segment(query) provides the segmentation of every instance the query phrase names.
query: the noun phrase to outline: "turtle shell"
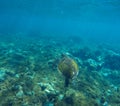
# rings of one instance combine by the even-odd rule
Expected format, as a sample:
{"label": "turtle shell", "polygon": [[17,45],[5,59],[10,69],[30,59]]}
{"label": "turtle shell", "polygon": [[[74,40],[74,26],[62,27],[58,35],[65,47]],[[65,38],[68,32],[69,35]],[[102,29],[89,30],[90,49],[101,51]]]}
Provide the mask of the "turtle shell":
{"label": "turtle shell", "polygon": [[66,56],[64,57],[60,60],[60,61],[58,65],[58,69],[66,78],[71,79],[78,74],[79,69],[77,63],[75,62],[76,61],[71,58],[67,56]]}

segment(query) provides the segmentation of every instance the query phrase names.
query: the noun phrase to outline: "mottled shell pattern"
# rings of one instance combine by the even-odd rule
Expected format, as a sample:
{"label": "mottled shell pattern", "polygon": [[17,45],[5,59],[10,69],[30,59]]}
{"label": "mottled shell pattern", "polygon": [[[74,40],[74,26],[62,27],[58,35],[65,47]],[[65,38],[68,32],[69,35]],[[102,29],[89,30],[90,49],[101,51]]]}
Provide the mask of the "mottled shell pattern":
{"label": "mottled shell pattern", "polygon": [[78,74],[79,70],[79,68],[76,62],[74,61],[76,60],[74,60],[68,56],[64,56],[60,61],[58,65],[58,69],[66,78],[71,79]]}

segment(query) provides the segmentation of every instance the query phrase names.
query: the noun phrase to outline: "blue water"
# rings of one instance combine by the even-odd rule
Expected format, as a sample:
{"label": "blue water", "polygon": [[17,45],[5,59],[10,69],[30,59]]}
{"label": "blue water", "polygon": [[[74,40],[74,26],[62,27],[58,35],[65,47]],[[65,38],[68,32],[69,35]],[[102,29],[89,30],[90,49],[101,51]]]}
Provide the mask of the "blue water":
{"label": "blue water", "polygon": [[[120,39],[120,0],[0,0],[0,106],[63,106],[88,106],[88,104],[91,106],[120,106]],[[60,70],[61,74],[58,74],[59,65],[60,63]],[[67,89],[63,84],[68,84]],[[79,69],[75,70],[78,64]],[[77,71],[78,75],[75,74]]]}
{"label": "blue water", "polygon": [[80,36],[84,38],[88,38],[100,41],[107,42],[105,41],[114,43],[116,42],[119,43],[120,35],[120,1],[118,0],[67,0],[50,0],[52,1],[46,0],[38,0],[34,1],[30,0],[18,0],[20,1],[14,0],[1,0],[0,3],[0,32],[3,33],[12,33],[23,32],[27,33],[36,32],[41,33],[45,35],[64,36],[68,36],[71,35],[76,36]]}

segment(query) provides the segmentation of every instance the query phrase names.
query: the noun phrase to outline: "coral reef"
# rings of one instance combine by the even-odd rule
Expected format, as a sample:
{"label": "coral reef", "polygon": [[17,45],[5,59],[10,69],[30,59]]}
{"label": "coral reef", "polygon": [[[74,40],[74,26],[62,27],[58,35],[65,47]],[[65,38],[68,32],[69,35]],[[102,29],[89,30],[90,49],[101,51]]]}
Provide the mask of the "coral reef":
{"label": "coral reef", "polygon": [[[2,40],[1,38],[0,47],[0,106],[119,106],[120,104],[120,83],[119,85],[120,79],[120,53],[115,51],[113,49],[109,50],[109,48],[104,47],[97,46],[99,47],[82,46],[83,41],[79,43],[80,39],[76,42],[77,38],[73,39],[71,36],[72,41],[68,42],[68,38],[64,39],[54,38],[47,39],[47,37],[39,37],[34,39],[17,36],[17,34],[8,40],[6,40],[7,36]],[[64,87],[64,76],[72,80],[68,87]],[[61,54],[72,55],[66,58],[61,59]],[[68,70],[66,68],[66,63],[64,66],[64,61],[70,63]],[[64,71],[64,70],[70,71],[68,77]],[[80,70],[77,76],[78,70],[79,65]],[[63,76],[57,71],[59,69]]]}

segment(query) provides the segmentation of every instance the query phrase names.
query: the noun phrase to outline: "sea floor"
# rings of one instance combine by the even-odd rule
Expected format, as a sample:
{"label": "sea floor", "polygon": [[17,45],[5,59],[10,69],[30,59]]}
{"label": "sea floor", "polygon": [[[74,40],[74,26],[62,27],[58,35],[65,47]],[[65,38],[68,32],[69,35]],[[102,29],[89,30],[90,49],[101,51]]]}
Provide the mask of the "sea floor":
{"label": "sea floor", "polygon": [[[79,37],[61,37],[57,38],[48,36],[44,37],[45,36],[39,37],[41,36],[35,37],[31,37],[19,36],[22,34],[18,34],[14,35],[1,35],[0,44],[0,106],[120,106],[120,53],[119,49],[115,48],[110,45],[106,44],[95,44],[87,43]],[[79,73],[77,77],[72,80],[68,87],[64,87],[64,76],[58,72],[57,68],[57,64],[59,63],[62,54],[70,55],[74,59],[75,59],[79,66]]]}

